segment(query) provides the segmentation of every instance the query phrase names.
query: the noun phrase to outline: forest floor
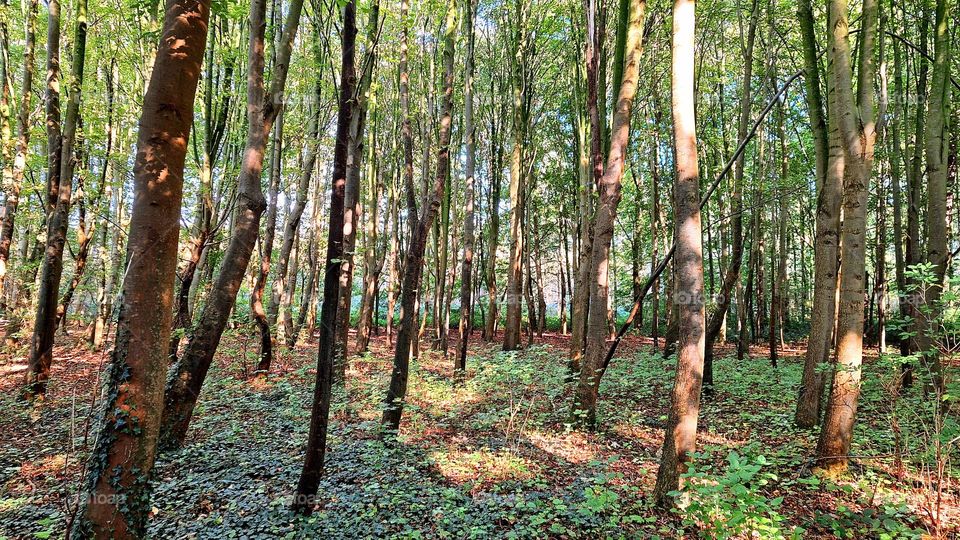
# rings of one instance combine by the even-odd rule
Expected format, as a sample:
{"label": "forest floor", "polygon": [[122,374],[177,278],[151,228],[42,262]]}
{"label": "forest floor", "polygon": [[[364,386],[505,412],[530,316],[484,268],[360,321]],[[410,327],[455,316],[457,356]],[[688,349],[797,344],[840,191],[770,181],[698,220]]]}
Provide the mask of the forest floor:
{"label": "forest floor", "polygon": [[[763,348],[739,362],[725,350],[716,361],[716,393],[703,402],[698,446],[701,450],[681,511],[655,509],[647,499],[654,484],[675,362],[661,357],[647,338],[629,337],[603,380],[597,433],[572,432],[567,423],[573,386],[565,381],[566,337],[548,334],[523,351],[507,354],[475,337],[471,347],[466,382],[458,385],[452,375],[452,359],[426,347],[412,367],[408,400],[398,441],[385,446],[377,436],[381,402],[390,372],[391,350],[383,336],[374,338],[370,353],[350,360],[346,388],[338,390],[319,507],[310,518],[295,517],[287,507],[302,464],[315,370],[316,343],[312,340],[280,354],[267,380],[248,378],[256,359],[258,337],[236,331],[225,338],[205,386],[185,449],[162,456],[157,462],[150,529],[153,538],[698,538],[915,538],[931,532],[937,506],[928,471],[918,467],[933,437],[920,421],[924,401],[918,388],[894,401],[887,389],[890,367],[874,355],[867,358],[850,474],[838,480],[820,480],[808,472],[816,441],[814,433],[795,429],[792,420],[803,350],[783,349],[779,368],[772,368]],[[89,352],[79,337],[60,338],[47,401],[32,409],[16,399],[24,368],[22,352],[0,357],[0,538],[59,538],[75,506],[72,502],[82,482],[84,461],[93,437],[90,412],[106,354]],[[939,512],[942,535],[956,535],[960,521],[955,482],[944,482]],[[907,464],[899,468],[897,453]]]}

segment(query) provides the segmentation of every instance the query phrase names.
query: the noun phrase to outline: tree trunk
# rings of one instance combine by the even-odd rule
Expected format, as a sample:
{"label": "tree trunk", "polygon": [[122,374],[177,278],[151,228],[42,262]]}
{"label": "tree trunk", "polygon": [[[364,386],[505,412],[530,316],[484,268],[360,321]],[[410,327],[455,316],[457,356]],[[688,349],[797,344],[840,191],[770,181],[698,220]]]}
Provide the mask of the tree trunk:
{"label": "tree trunk", "polygon": [[209,1],[171,0],[167,2],[166,15],[157,56],[144,101],[134,172],[135,190],[128,242],[128,266],[125,272],[116,343],[107,372],[106,398],[101,405],[103,417],[88,466],[87,492],[70,534],[76,538],[143,538],[150,509],[148,480],[153,466],[162,408],[177,258],[184,166],[210,11]]}
{"label": "tree trunk", "polygon": [[[6,198],[3,215],[0,221],[0,308],[5,304],[4,287],[16,214],[19,203],[19,197],[26,168],[26,162],[29,151],[30,131],[30,120],[33,76],[35,71],[34,63],[36,40],[36,20],[38,9],[38,0],[30,0],[26,22],[26,38],[24,48],[24,63],[22,89],[19,98],[20,106],[17,117],[17,136],[12,169],[9,174],[9,185],[4,187]],[[6,167],[3,176],[7,176]]]}
{"label": "tree trunk", "polygon": [[462,374],[466,372],[466,359],[469,339],[473,325],[473,285],[472,281],[475,237],[475,171],[476,151],[475,147],[473,90],[475,33],[474,28],[474,0],[467,0],[465,6],[464,31],[467,40],[464,100],[464,128],[466,144],[465,179],[464,251],[461,276],[459,332],[459,345],[454,367],[455,371]]}
{"label": "tree trunk", "polygon": [[502,182],[502,162],[500,140],[496,115],[491,115],[490,122],[490,174],[491,182],[488,205],[490,214],[489,219],[487,255],[485,277],[488,300],[488,311],[483,332],[485,341],[494,341],[499,315],[496,264],[500,230],[500,218],[499,211]]}
{"label": "tree trunk", "polygon": [[[77,19],[69,99],[64,121],[62,140],[58,144],[60,156],[56,204],[48,219],[46,245],[37,297],[37,304],[27,370],[25,396],[31,399],[45,394],[53,357],[53,350],[56,327],[59,288],[62,275],[64,247],[66,243],[72,192],[72,178],[76,162],[74,152],[80,113],[80,100],[82,87],[87,35],[87,0],[80,0],[77,9]],[[54,3],[50,4],[52,11]]]}
{"label": "tree trunk", "polygon": [[573,419],[576,423],[593,429],[596,425],[596,405],[600,381],[603,374],[607,332],[607,307],[609,291],[608,271],[610,260],[610,253],[618,205],[622,196],[622,179],[629,142],[631,113],[639,78],[639,64],[642,51],[642,39],[646,5],[645,0],[620,0],[620,9],[630,13],[626,39],[624,43],[626,63],[623,70],[623,77],[614,114],[610,150],[599,187],[600,195],[593,227],[594,238],[589,265],[590,298],[586,353],[584,357],[573,405]]}
{"label": "tree trunk", "polygon": [[256,369],[257,373],[264,375],[269,371],[273,357],[273,337],[270,318],[264,309],[263,296],[270,273],[276,228],[278,205],[282,167],[283,139],[283,116],[279,115],[274,125],[269,170],[268,202],[264,235],[259,239],[260,253],[260,265],[255,284],[251,293],[250,306],[251,315],[260,333],[260,355]]}
{"label": "tree trunk", "polygon": [[940,355],[935,342],[936,337],[930,335],[934,330],[932,326],[943,314],[943,308],[940,304],[950,252],[948,247],[947,194],[949,142],[946,122],[949,118],[951,45],[948,24],[952,21],[949,4],[946,0],[937,0],[934,43],[934,64],[926,119],[925,148],[927,183],[927,210],[926,214],[927,246],[927,263],[933,267],[933,282],[922,286],[917,312],[920,316],[915,320],[916,340],[927,379],[926,385],[940,395],[945,389]]}
{"label": "tree trunk", "polygon": [[[735,162],[734,177],[731,196],[732,202],[731,231],[731,252],[719,295],[714,309],[711,314],[707,329],[704,353],[703,388],[709,395],[713,389],[713,369],[714,345],[723,327],[734,291],[740,279],[744,247],[742,217],[744,212],[743,201],[744,153]],[[737,141],[745,140],[750,124],[752,97],[752,81],[754,49],[760,12],[759,1],[753,0],[744,55],[744,68],[741,84],[742,89],[737,134]]]}
{"label": "tree trunk", "polygon": [[843,213],[840,291],[838,307],[836,361],[830,394],[817,447],[817,467],[829,475],[844,471],[847,467],[859,394],[863,344],[865,288],[865,237],[868,188],[872,168],[875,137],[874,85],[876,74],[874,51],[878,18],[878,6],[875,0],[865,0],[862,10],[862,30],[857,80],[858,96],[854,102],[851,53],[849,40],[847,0],[831,0],[828,7],[828,48],[830,72],[830,124],[837,132],[842,152],[830,166],[831,170],[843,169]]}
{"label": "tree trunk", "polygon": [[511,79],[513,86],[513,148],[511,154],[509,191],[511,207],[510,222],[510,255],[508,265],[508,280],[506,294],[506,322],[504,328],[503,351],[519,350],[522,321],[524,235],[523,226],[526,200],[526,189],[523,148],[527,141],[527,131],[529,123],[530,76],[530,37],[528,28],[530,8],[527,2],[520,2],[517,6],[514,15],[516,23],[514,50],[511,63]]}
{"label": "tree trunk", "polygon": [[273,123],[279,113],[293,45],[303,5],[302,0],[292,0],[288,7],[287,19],[278,46],[269,96],[264,96],[265,0],[256,0],[251,4],[247,94],[248,130],[242,165],[238,180],[238,201],[228,248],[198,323],[188,342],[181,358],[174,367],[167,385],[160,443],[162,448],[175,448],[183,445],[194,407],[233,307],[259,234],[259,220],[266,206],[260,183],[263,161]]}
{"label": "tree trunk", "polygon": [[808,342],[795,418],[796,425],[807,430],[816,425],[820,415],[823,377],[818,370],[819,365],[828,361],[833,333],[836,305],[841,188],[843,180],[842,167],[836,168],[842,150],[832,129],[828,136],[820,89],[818,60],[813,11],[809,0],[800,0],[798,11],[804,47],[804,62],[806,74],[806,93],[811,126],[814,137],[816,156],[818,197],[817,195],[814,253],[814,290]]}
{"label": "tree trunk", "polygon": [[[406,255],[401,293],[401,323],[398,333],[389,388],[384,403],[384,410],[381,423],[387,432],[396,432],[399,428],[406,394],[411,344],[416,335],[415,323],[417,318],[416,300],[420,290],[428,235],[438,212],[446,183],[450,159],[449,150],[453,107],[454,55],[457,11],[456,0],[448,0],[443,45],[443,98],[437,154],[437,168],[433,188],[424,204],[423,215],[419,217],[410,239],[410,244]],[[405,1],[401,6],[402,18],[406,15],[407,6]],[[408,112],[404,110],[404,122],[408,121]],[[404,28],[404,42],[408,38]]]}
{"label": "tree trunk", "polygon": [[293,511],[303,514],[310,514],[313,510],[316,495],[323,469],[334,371],[336,330],[341,261],[344,247],[345,193],[348,172],[347,167],[350,126],[356,109],[353,103],[357,81],[355,61],[356,27],[356,0],[348,0],[343,9],[341,60],[341,78],[339,88],[339,103],[333,167],[332,189],[324,277],[323,299],[320,316],[320,331],[317,361],[317,374],[314,389],[310,425],[304,464],[296,489]]}
{"label": "tree trunk", "polygon": [[673,506],[673,500],[669,493],[679,489],[680,475],[685,472],[695,450],[704,354],[704,343],[703,266],[699,196],[699,175],[697,159],[694,101],[695,4],[694,0],[675,0],[673,11],[673,96],[672,103],[676,160],[676,173],[674,189],[675,227],[675,308],[678,314],[679,350],[675,379],[660,465],[653,495],[660,505]]}

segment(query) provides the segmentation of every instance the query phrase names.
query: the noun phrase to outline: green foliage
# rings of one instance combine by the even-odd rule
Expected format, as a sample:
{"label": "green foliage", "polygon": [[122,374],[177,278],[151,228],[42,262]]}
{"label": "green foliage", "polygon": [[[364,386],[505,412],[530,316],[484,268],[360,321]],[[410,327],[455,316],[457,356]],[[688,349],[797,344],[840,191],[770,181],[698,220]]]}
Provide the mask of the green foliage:
{"label": "green foliage", "polygon": [[732,449],[726,456],[726,464],[722,471],[715,471],[709,461],[711,454],[707,452],[694,455],[694,462],[682,476],[682,490],[673,494],[683,501],[678,509],[684,526],[698,528],[704,537],[723,539],[757,535],[763,538],[800,538],[804,531],[798,527],[786,532],[785,519],[778,511],[783,501],[783,496],[769,498],[761,488],[778,479],[775,473],[761,471],[768,463],[765,457],[757,452],[757,445],[752,444],[740,449],[744,454]]}

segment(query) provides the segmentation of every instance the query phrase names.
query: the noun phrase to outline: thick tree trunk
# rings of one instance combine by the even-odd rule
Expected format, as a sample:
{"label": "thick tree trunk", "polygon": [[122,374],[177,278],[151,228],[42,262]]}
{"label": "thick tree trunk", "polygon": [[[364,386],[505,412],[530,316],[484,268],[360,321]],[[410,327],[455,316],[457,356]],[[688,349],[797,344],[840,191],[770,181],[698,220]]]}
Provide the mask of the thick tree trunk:
{"label": "thick tree trunk", "polygon": [[166,15],[153,73],[145,96],[134,171],[135,189],[128,243],[128,266],[125,272],[115,348],[107,372],[106,398],[101,405],[103,416],[87,468],[88,480],[83,505],[73,524],[73,538],[143,538],[149,513],[149,477],[154,461],[161,414],[176,267],[184,166],[210,11],[209,1],[169,0],[166,6]]}
{"label": "thick tree trunk", "polygon": [[674,502],[669,493],[678,490],[680,477],[693,457],[696,445],[705,340],[703,292],[704,284],[699,195],[699,175],[697,159],[694,101],[695,2],[691,0],[675,0],[673,11],[673,94],[672,103],[676,157],[676,176],[674,188],[675,228],[675,277],[674,304],[678,315],[679,329],[677,366],[661,460],[653,495],[658,504],[669,506]]}
{"label": "thick tree trunk", "polygon": [[[449,149],[452,119],[454,74],[454,55],[457,9],[456,0],[448,0],[443,46],[443,97],[437,155],[437,168],[434,183],[422,215],[417,220],[416,227],[412,233],[404,264],[404,273],[401,294],[401,324],[398,332],[390,383],[384,403],[384,410],[381,423],[386,431],[395,433],[399,428],[406,394],[411,344],[416,335],[415,323],[417,318],[416,300],[420,291],[426,245],[429,233],[438,212],[444,192],[450,161]],[[400,9],[406,12],[406,1]],[[403,121],[408,122],[406,110]],[[404,42],[408,39],[404,30]]]}
{"label": "thick tree trunk", "polygon": [[267,205],[259,183],[263,161],[273,123],[280,111],[290,58],[303,4],[301,0],[293,0],[288,7],[287,19],[278,46],[269,96],[264,96],[265,0],[255,0],[251,6],[247,97],[248,115],[248,130],[242,165],[238,180],[238,199],[230,241],[208,299],[181,358],[173,368],[165,394],[164,415],[161,430],[161,448],[173,448],[182,446],[197,399],[235,302],[259,234],[259,219]]}
{"label": "thick tree trunk", "polygon": [[626,51],[622,82],[619,89],[613,121],[610,150],[599,188],[600,195],[593,228],[594,236],[590,263],[590,301],[586,351],[573,403],[573,419],[576,423],[593,429],[596,425],[596,405],[600,381],[603,374],[607,332],[607,307],[609,291],[608,273],[610,260],[610,253],[618,205],[622,196],[622,177],[625,165],[630,133],[630,120],[639,77],[639,64],[642,51],[642,38],[646,4],[644,0],[620,0],[620,10],[629,12],[629,24],[625,43]]}
{"label": "thick tree trunk", "polygon": [[30,398],[45,394],[53,357],[53,350],[57,321],[58,296],[63,267],[63,253],[66,242],[72,193],[72,177],[76,163],[74,149],[80,115],[80,104],[86,48],[87,26],[87,0],[80,0],[77,9],[77,23],[74,47],[70,94],[64,121],[62,138],[58,150],[60,154],[56,204],[47,221],[47,238],[36,304],[36,310],[26,377],[25,397]]}

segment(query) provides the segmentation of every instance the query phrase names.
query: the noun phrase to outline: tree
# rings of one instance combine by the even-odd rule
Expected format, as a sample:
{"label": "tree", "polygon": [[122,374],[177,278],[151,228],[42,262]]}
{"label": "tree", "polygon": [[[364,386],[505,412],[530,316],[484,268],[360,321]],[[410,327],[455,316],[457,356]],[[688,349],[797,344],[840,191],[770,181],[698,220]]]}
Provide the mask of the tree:
{"label": "tree", "polygon": [[621,0],[619,9],[630,14],[628,21],[624,21],[626,38],[621,45],[625,47],[626,57],[618,51],[617,56],[625,59],[613,122],[610,147],[604,172],[599,185],[600,195],[593,225],[593,238],[590,263],[590,300],[588,314],[587,347],[574,400],[573,413],[584,424],[592,428],[596,426],[596,403],[600,380],[603,374],[606,349],[607,304],[609,295],[609,276],[610,253],[618,207],[622,194],[622,182],[628,148],[633,101],[636,94],[640,70],[639,62],[642,53],[643,31],[646,5],[645,0]]}
{"label": "tree", "polygon": [[817,466],[826,473],[833,474],[846,469],[859,395],[863,346],[866,245],[865,238],[868,185],[872,170],[876,132],[874,85],[876,74],[875,44],[877,39],[878,5],[874,0],[866,0],[863,4],[859,62],[857,69],[857,94],[854,102],[853,68],[849,40],[847,1],[831,0],[828,9],[828,31],[829,77],[830,126],[835,134],[832,145],[839,145],[840,152],[831,151],[829,166],[831,172],[839,170],[843,179],[843,212],[840,290],[838,302],[836,360],[830,394],[817,447]]}
{"label": "tree", "polygon": [[459,345],[454,367],[455,371],[465,372],[468,343],[473,323],[473,290],[472,281],[475,237],[475,173],[476,151],[475,147],[473,90],[474,82],[474,47],[475,43],[474,18],[474,0],[467,0],[464,10],[464,31],[467,40],[464,99],[464,127],[466,143],[466,152],[465,173],[466,184],[464,226],[464,252],[461,273],[459,336]]}
{"label": "tree", "polygon": [[[51,167],[59,165],[58,185],[55,204],[47,222],[47,238],[36,305],[36,311],[25,383],[25,397],[31,399],[45,395],[53,357],[53,350],[57,321],[58,296],[63,267],[63,253],[66,242],[70,208],[72,200],[73,175],[76,164],[75,146],[80,115],[81,95],[86,54],[87,18],[87,0],[80,0],[77,7],[77,25],[75,33],[72,71],[69,82],[70,93],[61,137],[56,148],[49,149],[60,153],[57,163],[51,162]],[[57,16],[50,19],[50,24],[60,21]],[[54,53],[48,52],[48,65],[50,60]],[[52,174],[48,180],[52,182]]]}
{"label": "tree", "polygon": [[19,197],[25,172],[30,139],[30,120],[35,51],[36,19],[38,8],[38,0],[31,0],[28,8],[26,26],[26,36],[24,54],[23,81],[19,100],[20,106],[17,116],[17,138],[15,146],[15,155],[9,175],[9,183],[7,179],[8,171],[4,169],[4,188],[7,193],[3,216],[0,222],[0,305],[4,304],[3,293],[16,214],[19,204]]}
{"label": "tree", "polygon": [[211,294],[181,357],[174,367],[166,390],[161,445],[165,448],[182,446],[193,410],[237,295],[258,236],[260,216],[267,207],[260,184],[264,156],[275,119],[282,109],[284,88],[303,4],[302,0],[291,0],[277,50],[269,94],[264,93],[265,6],[265,0],[256,0],[251,4],[247,86],[248,130],[243,162],[238,181],[238,201],[232,234]]}
{"label": "tree", "polygon": [[[395,432],[399,429],[406,393],[412,340],[417,339],[415,325],[417,317],[417,297],[420,291],[423,269],[423,261],[428,235],[439,210],[448,175],[450,158],[449,151],[451,127],[452,122],[455,36],[457,24],[457,0],[448,0],[443,39],[443,96],[437,155],[437,165],[434,183],[424,204],[423,214],[418,216],[411,228],[412,232],[404,263],[401,293],[401,321],[397,336],[390,382],[384,402],[384,408],[381,423],[385,430]],[[410,208],[410,201],[414,199],[408,183],[408,210],[415,210],[415,204]]]}
{"label": "tree", "polygon": [[169,0],[154,67],[143,103],[134,173],[135,187],[122,296],[116,342],[107,371],[106,397],[101,406],[102,418],[95,447],[88,461],[88,477],[82,508],[73,524],[72,536],[88,538],[140,538],[145,535],[149,510],[149,475],[153,466],[162,408],[177,259],[184,167],[210,12],[209,1]]}
{"label": "tree", "polygon": [[798,11],[803,43],[807,106],[816,155],[816,171],[817,194],[814,257],[814,291],[808,343],[795,419],[798,428],[811,428],[816,424],[820,414],[823,379],[818,369],[821,364],[827,362],[831,347],[835,319],[839,246],[841,189],[843,180],[842,169],[837,169],[837,145],[834,131],[828,132],[823,107],[820,86],[820,73],[812,7],[809,0],[799,0]]}
{"label": "tree", "polygon": [[331,390],[334,374],[336,330],[341,260],[344,248],[345,194],[348,173],[347,164],[350,140],[349,135],[352,116],[356,111],[352,102],[355,98],[354,92],[357,85],[355,60],[356,26],[356,5],[354,0],[349,0],[342,9],[341,54],[341,76],[339,88],[339,98],[328,233],[324,277],[323,299],[320,316],[320,331],[317,360],[317,373],[314,388],[309,431],[304,463],[296,489],[293,510],[302,514],[311,514],[323,469],[331,399]]}
{"label": "tree", "polygon": [[699,413],[704,350],[705,319],[703,300],[704,286],[699,194],[699,179],[694,104],[695,0],[675,0],[673,10],[672,71],[672,108],[673,112],[676,177],[674,186],[675,240],[674,270],[675,274],[674,303],[678,318],[678,349],[677,366],[661,460],[653,495],[660,505],[673,505],[670,493],[678,489],[680,476],[686,469],[696,448],[697,425]]}

